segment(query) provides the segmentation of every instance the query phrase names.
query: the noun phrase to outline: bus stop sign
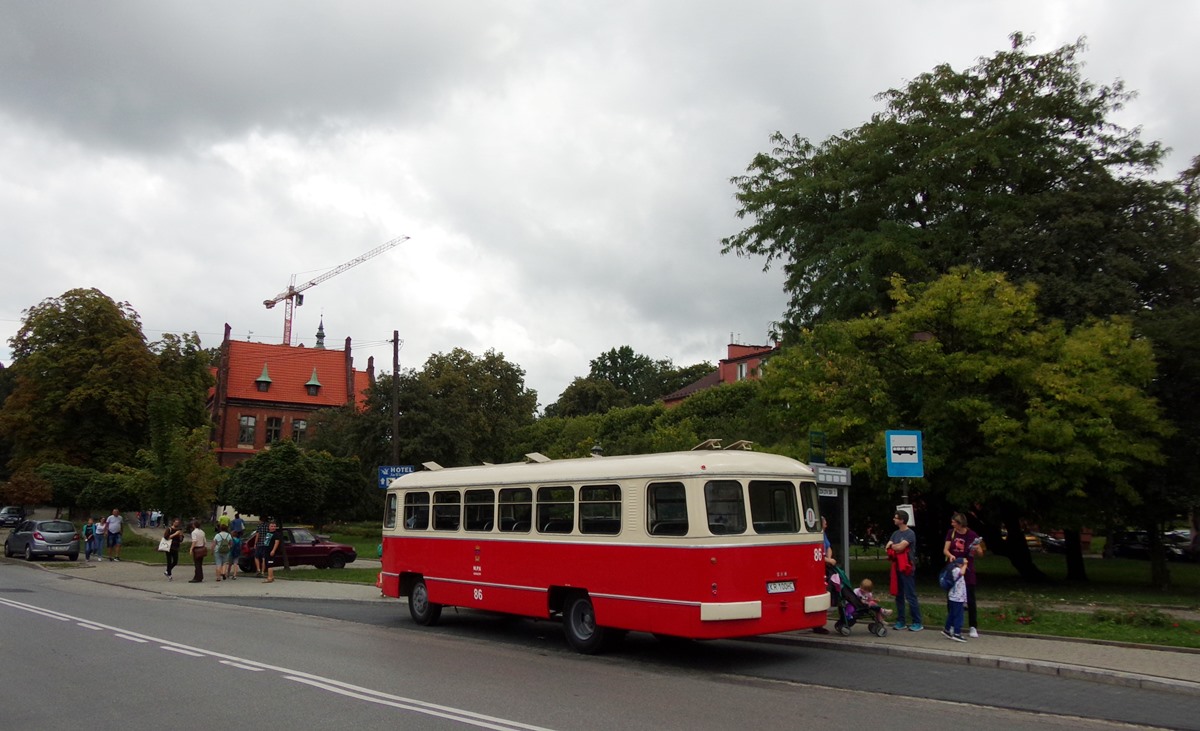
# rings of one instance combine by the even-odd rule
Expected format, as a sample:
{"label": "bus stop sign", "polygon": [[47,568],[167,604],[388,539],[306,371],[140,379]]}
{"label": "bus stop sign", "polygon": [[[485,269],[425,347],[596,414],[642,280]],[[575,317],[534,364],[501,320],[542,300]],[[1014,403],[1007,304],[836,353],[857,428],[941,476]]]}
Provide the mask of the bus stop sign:
{"label": "bus stop sign", "polygon": [[918,478],[923,477],[922,431],[908,431],[890,430],[885,432],[887,475],[891,477]]}

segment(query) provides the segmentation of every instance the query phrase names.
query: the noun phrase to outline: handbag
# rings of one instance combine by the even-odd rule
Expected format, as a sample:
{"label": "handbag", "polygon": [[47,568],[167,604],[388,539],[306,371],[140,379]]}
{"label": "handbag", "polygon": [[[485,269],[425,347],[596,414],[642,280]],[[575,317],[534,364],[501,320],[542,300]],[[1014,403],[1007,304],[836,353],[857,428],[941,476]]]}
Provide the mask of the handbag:
{"label": "handbag", "polygon": [[193,558],[198,559],[202,559],[208,555],[208,550],[207,546],[194,546],[192,549]]}
{"label": "handbag", "polygon": [[173,542],[169,539],[164,537],[160,541],[157,548],[157,551],[162,552],[169,552]]}

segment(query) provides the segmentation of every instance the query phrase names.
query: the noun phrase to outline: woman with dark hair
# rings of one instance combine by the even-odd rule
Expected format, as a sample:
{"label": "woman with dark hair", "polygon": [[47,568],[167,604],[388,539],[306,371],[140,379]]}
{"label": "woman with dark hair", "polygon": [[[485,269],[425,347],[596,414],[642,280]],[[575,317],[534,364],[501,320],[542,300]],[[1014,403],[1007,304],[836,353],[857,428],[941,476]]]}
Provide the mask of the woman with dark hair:
{"label": "woman with dark hair", "polygon": [[952,563],[961,558],[966,562],[965,580],[969,628],[968,635],[972,638],[978,637],[978,619],[975,593],[976,585],[975,558],[982,555],[981,540],[979,535],[968,527],[967,519],[963,513],[957,512],[952,515],[950,529],[947,534],[943,552],[948,562]]}
{"label": "woman with dark hair", "polygon": [[171,525],[164,529],[163,538],[171,541],[170,547],[166,553],[166,569],[164,572],[169,581],[173,581],[173,568],[179,564],[179,552],[181,543],[183,539],[183,534],[181,520],[177,518],[172,521]]}

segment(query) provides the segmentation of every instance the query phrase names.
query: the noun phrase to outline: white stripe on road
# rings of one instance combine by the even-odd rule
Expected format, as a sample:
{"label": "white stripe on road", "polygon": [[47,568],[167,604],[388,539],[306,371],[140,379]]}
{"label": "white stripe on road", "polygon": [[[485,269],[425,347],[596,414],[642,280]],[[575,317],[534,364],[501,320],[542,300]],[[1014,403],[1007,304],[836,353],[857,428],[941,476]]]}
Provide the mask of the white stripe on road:
{"label": "white stripe on road", "polygon": [[115,635],[117,637],[126,640],[144,644],[150,642],[150,640],[140,637],[132,636],[128,634],[121,631],[117,631]]}
{"label": "white stripe on road", "polygon": [[73,621],[82,627],[112,631],[116,637],[140,643],[157,643],[161,649],[195,657],[211,657],[224,664],[256,671],[271,670],[279,672],[284,678],[352,698],[422,714],[457,721],[464,724],[496,731],[553,731],[547,728],[390,694],[301,671],[292,670],[187,645],[139,633],[0,597],[0,605],[61,621]]}
{"label": "white stripe on road", "polygon": [[204,653],[195,652],[176,647],[168,646],[161,646],[160,649],[193,657],[204,657]]}

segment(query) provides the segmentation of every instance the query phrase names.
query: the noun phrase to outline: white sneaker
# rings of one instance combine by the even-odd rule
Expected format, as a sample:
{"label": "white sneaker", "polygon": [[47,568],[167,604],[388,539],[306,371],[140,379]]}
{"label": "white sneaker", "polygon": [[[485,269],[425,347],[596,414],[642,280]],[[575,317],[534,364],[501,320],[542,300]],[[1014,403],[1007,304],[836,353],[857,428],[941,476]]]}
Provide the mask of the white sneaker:
{"label": "white sneaker", "polygon": [[968,636],[971,638],[978,638],[979,636],[977,629],[974,626],[969,628]]}

